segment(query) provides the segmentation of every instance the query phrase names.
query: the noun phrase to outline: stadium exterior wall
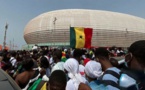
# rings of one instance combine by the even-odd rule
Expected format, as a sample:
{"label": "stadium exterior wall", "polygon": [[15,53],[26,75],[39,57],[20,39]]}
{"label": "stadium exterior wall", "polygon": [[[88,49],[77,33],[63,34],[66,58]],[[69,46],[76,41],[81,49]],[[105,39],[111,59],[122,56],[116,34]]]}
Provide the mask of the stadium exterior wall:
{"label": "stadium exterior wall", "polygon": [[140,18],[135,16],[124,14],[115,12],[96,10],[76,9],[64,9],[66,10],[61,10],[51,11],[40,15],[31,20],[26,26],[24,32],[24,38],[27,44],[33,44],[52,45],[69,45],[69,41],[70,35],[69,30],[70,26],[73,27],[88,27],[93,28],[92,46],[110,47],[113,46],[122,47],[126,47],[130,46],[131,43],[138,40],[145,40],[145,19]]}

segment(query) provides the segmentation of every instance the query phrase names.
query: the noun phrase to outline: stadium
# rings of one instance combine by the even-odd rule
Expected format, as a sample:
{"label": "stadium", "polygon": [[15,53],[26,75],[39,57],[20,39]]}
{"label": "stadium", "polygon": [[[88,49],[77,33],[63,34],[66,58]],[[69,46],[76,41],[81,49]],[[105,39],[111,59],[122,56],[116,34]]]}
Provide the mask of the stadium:
{"label": "stadium", "polygon": [[122,47],[128,47],[132,43],[135,41],[140,40],[145,40],[145,19],[138,17],[126,14],[115,12],[106,11],[98,10],[77,9],[65,9],[63,10],[57,10],[44,13],[36,17],[29,21],[24,30],[24,38],[26,42],[28,45],[32,45],[37,44],[41,46],[69,46],[70,40],[70,33],[69,31],[70,27],[82,27],[93,28],[92,45],[92,46],[99,47],[109,47],[113,46]]}

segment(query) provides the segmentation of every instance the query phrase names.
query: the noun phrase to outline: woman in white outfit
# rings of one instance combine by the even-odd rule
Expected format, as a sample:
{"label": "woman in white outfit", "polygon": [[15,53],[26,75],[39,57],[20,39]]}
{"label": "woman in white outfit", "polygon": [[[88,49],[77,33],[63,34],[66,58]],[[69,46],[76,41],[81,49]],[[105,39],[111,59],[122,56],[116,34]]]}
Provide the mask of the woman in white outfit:
{"label": "woman in white outfit", "polygon": [[87,84],[87,82],[85,78],[80,75],[79,70],[79,64],[77,60],[73,58],[69,58],[64,64],[64,69],[68,72],[68,76],[70,79],[67,83],[66,90],[78,90],[80,83],[84,83]]}

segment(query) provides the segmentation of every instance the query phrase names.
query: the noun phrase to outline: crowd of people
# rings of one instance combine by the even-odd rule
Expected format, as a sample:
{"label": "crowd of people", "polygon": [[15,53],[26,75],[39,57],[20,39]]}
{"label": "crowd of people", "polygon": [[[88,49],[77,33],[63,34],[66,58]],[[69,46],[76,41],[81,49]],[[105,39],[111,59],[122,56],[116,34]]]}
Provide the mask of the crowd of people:
{"label": "crowd of people", "polygon": [[[120,48],[110,48],[112,49],[102,47],[89,49],[84,49],[54,48],[55,49],[41,48],[42,49],[34,48],[33,50],[29,51],[10,51],[4,50],[0,52],[0,68],[2,69],[13,78],[18,85],[22,90],[145,90],[145,40],[141,40],[135,42],[131,44],[131,45],[126,52]],[[115,57],[122,57],[121,62],[122,60],[122,63],[118,63],[121,61],[114,58]]]}

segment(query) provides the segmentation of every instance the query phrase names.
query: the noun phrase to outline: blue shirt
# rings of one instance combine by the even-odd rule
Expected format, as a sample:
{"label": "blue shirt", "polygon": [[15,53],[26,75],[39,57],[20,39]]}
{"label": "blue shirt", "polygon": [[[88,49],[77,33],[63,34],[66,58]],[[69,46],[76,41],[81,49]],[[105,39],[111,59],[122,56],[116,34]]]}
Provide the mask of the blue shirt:
{"label": "blue shirt", "polygon": [[109,90],[120,90],[119,87],[119,83],[118,85],[120,74],[120,70],[119,69],[115,67],[110,67],[112,68],[109,68],[105,71],[103,76],[102,79],[99,79],[104,82],[104,83],[108,89]]}
{"label": "blue shirt", "polygon": [[94,80],[96,81],[91,81],[89,84],[90,88],[93,90],[108,90],[107,87],[102,84],[100,84],[99,80]]}

